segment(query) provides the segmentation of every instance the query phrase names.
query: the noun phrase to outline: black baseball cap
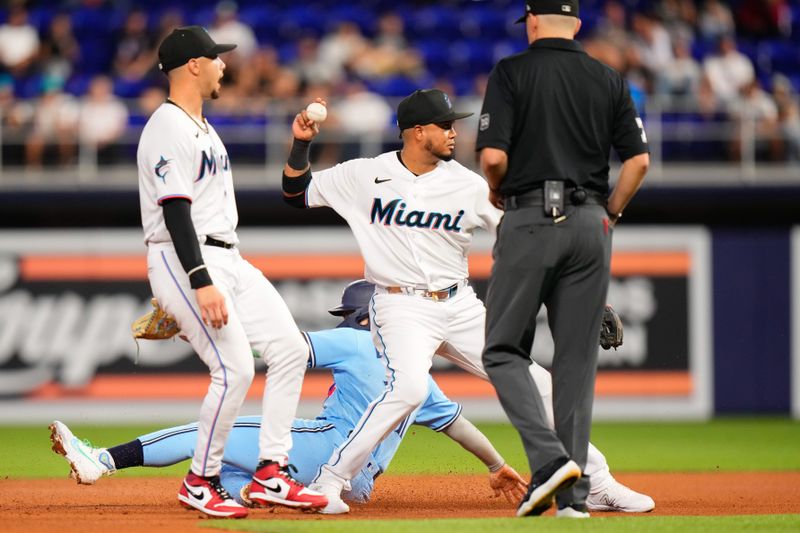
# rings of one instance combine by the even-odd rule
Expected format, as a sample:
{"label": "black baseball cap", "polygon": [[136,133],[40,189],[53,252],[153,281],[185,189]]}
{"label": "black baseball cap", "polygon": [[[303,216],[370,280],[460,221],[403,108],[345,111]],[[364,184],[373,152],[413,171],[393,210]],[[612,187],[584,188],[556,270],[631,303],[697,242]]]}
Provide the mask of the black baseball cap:
{"label": "black baseball cap", "polygon": [[579,4],[578,0],[526,0],[525,5],[526,10],[524,15],[517,20],[516,23],[523,23],[529,13],[536,15],[545,15],[550,14],[579,17]]}
{"label": "black baseball cap", "polygon": [[453,121],[473,115],[473,112],[456,112],[453,108],[450,99],[446,93],[437,89],[426,89],[416,91],[402,100],[399,104],[397,110],[397,124],[401,131],[414,126]]}
{"label": "black baseball cap", "polygon": [[200,26],[188,26],[174,29],[161,43],[158,50],[159,67],[164,73],[186,64],[190,59],[202,57],[214,57],[219,54],[233,50],[238,45],[234,44],[216,44],[206,30]]}

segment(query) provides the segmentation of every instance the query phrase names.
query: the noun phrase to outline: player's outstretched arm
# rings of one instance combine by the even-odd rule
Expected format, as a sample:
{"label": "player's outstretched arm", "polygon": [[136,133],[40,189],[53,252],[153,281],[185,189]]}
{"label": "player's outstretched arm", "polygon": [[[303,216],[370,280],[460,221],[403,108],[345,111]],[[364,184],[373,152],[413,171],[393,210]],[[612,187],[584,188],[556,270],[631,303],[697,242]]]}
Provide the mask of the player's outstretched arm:
{"label": "player's outstretched arm", "polygon": [[456,420],[446,428],[442,432],[457,442],[483,462],[490,469],[490,485],[494,492],[494,496],[498,497],[502,494],[512,505],[517,505],[526,492],[527,485],[520,475],[508,465],[486,436],[468,420],[461,415]]}

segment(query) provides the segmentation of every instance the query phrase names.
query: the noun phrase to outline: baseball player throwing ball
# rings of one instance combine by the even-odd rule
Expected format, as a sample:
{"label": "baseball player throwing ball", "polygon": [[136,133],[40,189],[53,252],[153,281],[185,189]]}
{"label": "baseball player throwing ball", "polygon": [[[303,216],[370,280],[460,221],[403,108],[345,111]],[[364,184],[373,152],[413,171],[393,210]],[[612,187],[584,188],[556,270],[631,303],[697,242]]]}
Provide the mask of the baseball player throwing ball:
{"label": "baseball player throwing ball", "polygon": [[[366,410],[347,440],[334,451],[311,487],[327,495],[329,503],[321,512],[331,514],[346,513],[349,509],[340,496],[367,462],[372,449],[427,399],[428,375],[434,353],[439,353],[471,373],[485,377],[480,358],[484,343],[485,308],[467,282],[468,271],[467,254],[476,227],[494,232],[502,213],[489,203],[487,182],[452,159],[457,135],[454,122],[471,114],[455,112],[447,94],[435,89],[417,91],[400,102],[396,113],[404,147],[369,159],[353,159],[326,170],[311,173],[308,157],[309,145],[320,128],[303,110],[291,125],[294,140],[283,176],[284,197],[289,204],[300,208],[330,206],[347,221],[355,236],[366,264],[365,278],[377,287],[370,303],[370,321],[374,344],[386,364],[387,386]],[[550,375],[538,366],[547,381]]]}
{"label": "baseball player throwing ball", "polygon": [[324,507],[327,503],[325,496],[309,490],[290,476],[287,463],[291,442],[291,423],[296,410],[305,369],[308,349],[282,298],[260,272],[240,256],[236,231],[238,216],[234,197],[231,164],[223,143],[202,114],[203,100],[218,98],[225,65],[219,55],[236,47],[232,44],[216,44],[202,27],[190,26],[174,30],[159,46],[160,69],[170,78],[169,99],[154,112],[142,132],[137,154],[142,221],[148,252],[148,276],[153,293],[167,312],[174,316],[182,332],[211,372],[211,383],[201,408],[191,468],[178,493],[180,503],[212,516],[245,517],[248,511],[234,501],[218,482],[225,443],[255,373],[250,348],[261,354],[270,366],[263,402],[263,417],[270,422],[260,427],[258,464],[249,489],[251,501],[307,508]]}
{"label": "baseball player throwing ball", "polygon": [[[322,411],[315,420],[295,419],[292,428],[293,444],[289,460],[297,469],[296,478],[303,483],[310,482],[335,448],[342,443],[361,417],[372,399],[383,392],[384,366],[376,354],[369,332],[368,306],[375,287],[363,279],[348,285],[342,296],[341,304],[328,312],[343,318],[337,329],[306,333],[309,367],[331,369],[334,382]],[[428,427],[453,439],[483,462],[490,469],[489,482],[496,495],[502,494],[514,505],[525,492],[524,481],[503,459],[484,435],[464,417],[458,404],[448,399],[429,375],[429,394],[421,408],[399,425],[382,443],[372,450],[366,464],[351,481],[351,489],[342,495],[346,500],[361,503],[369,501],[376,476],[387,469],[411,423]],[[91,484],[116,470],[139,466],[163,467],[191,458],[195,450],[197,423],[165,429],[141,436],[130,442],[107,448],[93,448],[74,436],[66,425],[56,420],[51,427],[51,437],[55,449],[66,458],[80,483]],[[238,417],[226,445],[221,474],[221,485],[243,503],[242,492],[252,475],[258,452],[258,434],[262,417]],[[603,455],[590,445],[587,471],[591,476],[594,494],[588,502],[593,509],[639,512],[652,508],[652,499],[627,488],[612,477]],[[534,363],[531,369],[538,376],[542,369]],[[542,399],[549,405],[549,396]]]}

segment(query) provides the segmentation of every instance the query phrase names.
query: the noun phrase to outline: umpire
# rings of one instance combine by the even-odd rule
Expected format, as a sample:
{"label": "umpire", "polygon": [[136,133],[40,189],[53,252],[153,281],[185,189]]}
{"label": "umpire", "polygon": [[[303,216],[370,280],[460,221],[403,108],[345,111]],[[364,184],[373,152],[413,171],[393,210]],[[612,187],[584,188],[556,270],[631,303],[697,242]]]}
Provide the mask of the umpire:
{"label": "umpire", "polygon": [[[617,72],[588,56],[574,37],[580,27],[578,0],[527,0],[525,15],[517,21],[525,23],[530,48],[499,61],[490,76],[479,123],[477,145],[482,169],[488,181],[492,203],[505,211],[498,233],[487,299],[486,342],[482,361],[509,418],[520,433],[534,475],[516,516],[540,515],[551,506],[555,495],[558,506],[557,516],[587,518],[586,505],[590,479],[581,473],[586,465],[598,351],[597,342],[609,280],[611,234],[615,223],[643,180],[649,164],[646,136],[624,80]],[[553,369],[555,431],[549,429],[540,395],[528,371],[537,314],[544,302],[555,346]],[[612,145],[623,164],[614,189],[609,196],[609,156]]]}

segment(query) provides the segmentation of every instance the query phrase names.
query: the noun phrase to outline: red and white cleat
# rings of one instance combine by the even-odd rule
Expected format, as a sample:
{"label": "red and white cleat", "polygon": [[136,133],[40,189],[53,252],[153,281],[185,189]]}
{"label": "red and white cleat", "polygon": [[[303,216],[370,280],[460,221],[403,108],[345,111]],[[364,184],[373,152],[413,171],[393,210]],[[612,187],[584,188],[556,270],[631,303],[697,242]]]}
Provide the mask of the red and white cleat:
{"label": "red and white cleat", "polygon": [[207,478],[201,477],[189,472],[183,482],[178,494],[178,499],[185,508],[198,510],[212,517],[229,518],[245,518],[248,514],[248,510],[234,500],[222,486],[218,476]]}
{"label": "red and white cleat", "polygon": [[255,506],[282,505],[295,508],[308,509],[314,509],[323,508],[328,505],[328,498],[320,493],[309,489],[293,478],[289,472],[289,468],[294,468],[293,465],[281,466],[275,461],[261,461],[247,490],[247,498]]}

